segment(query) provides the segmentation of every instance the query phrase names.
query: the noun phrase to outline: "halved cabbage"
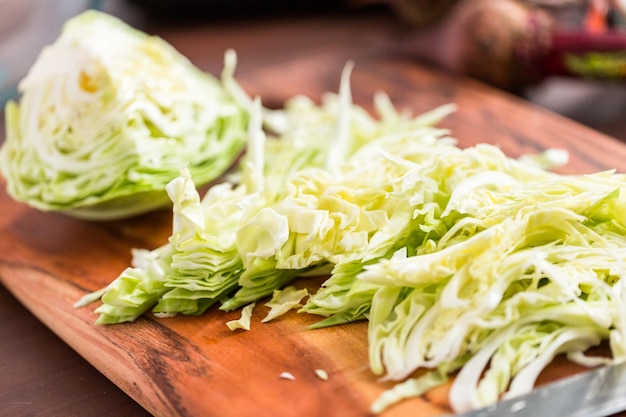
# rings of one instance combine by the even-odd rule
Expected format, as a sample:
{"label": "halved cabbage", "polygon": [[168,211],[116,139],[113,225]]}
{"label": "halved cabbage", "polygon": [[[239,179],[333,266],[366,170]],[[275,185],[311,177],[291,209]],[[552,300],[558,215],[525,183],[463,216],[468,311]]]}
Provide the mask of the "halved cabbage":
{"label": "halved cabbage", "polygon": [[[0,152],[0,166],[12,197],[39,209],[59,211],[78,217],[97,220],[127,217],[171,204],[164,188],[185,166],[189,169],[197,185],[205,184],[219,176],[229,167],[245,145],[248,114],[243,105],[239,105],[219,80],[197,68],[163,39],[146,34],[105,13],[90,10],[69,20],[56,42],[45,48],[19,87],[22,96],[19,103],[9,102],[6,107],[7,138]],[[226,60],[225,74],[232,78],[235,61],[232,57]]]}

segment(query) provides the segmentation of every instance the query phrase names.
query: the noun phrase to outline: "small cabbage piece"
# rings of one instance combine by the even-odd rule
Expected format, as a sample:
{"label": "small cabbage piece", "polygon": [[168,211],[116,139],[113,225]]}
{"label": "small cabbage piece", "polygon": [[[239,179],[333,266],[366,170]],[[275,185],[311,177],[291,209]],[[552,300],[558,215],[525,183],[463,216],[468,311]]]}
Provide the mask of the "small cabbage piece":
{"label": "small cabbage piece", "polygon": [[268,322],[286,313],[290,310],[296,308],[301,307],[301,300],[309,294],[307,288],[297,289],[291,285],[281,290],[274,290],[271,300],[265,304],[270,310],[266,316],[262,320],[263,323]]}
{"label": "small cabbage piece", "polygon": [[383,392],[374,402],[370,408],[372,412],[376,414],[381,412],[388,408],[392,405],[408,398],[416,397],[425,393],[432,389],[442,385],[448,381],[448,376],[445,372],[431,371],[419,377],[408,379]]}
{"label": "small cabbage piece", "polygon": [[[52,210],[87,219],[101,220],[127,217],[170,205],[165,187],[185,166],[189,169],[197,185],[205,184],[222,174],[233,162],[244,146],[248,114],[218,79],[201,71],[165,41],[132,28],[116,18],[101,12],[90,10],[67,21],[59,38],[51,45],[46,47],[19,86],[21,97],[19,103],[9,102],[6,107],[7,138],[0,151],[0,166],[11,197],[42,210]],[[234,52],[228,51],[223,75],[231,85],[235,63]]]}
{"label": "small cabbage piece", "polygon": [[285,379],[293,381],[297,379],[296,378],[292,373],[288,372],[282,372],[279,376],[280,379]]}
{"label": "small cabbage piece", "polygon": [[232,331],[239,329],[246,330],[250,331],[251,319],[252,313],[256,303],[251,303],[243,308],[241,312],[241,316],[239,319],[235,320],[228,321],[226,324],[228,328]]}
{"label": "small cabbage piece", "polygon": [[316,375],[319,379],[323,381],[327,381],[329,378],[328,372],[326,370],[322,369],[315,369],[314,371]]}

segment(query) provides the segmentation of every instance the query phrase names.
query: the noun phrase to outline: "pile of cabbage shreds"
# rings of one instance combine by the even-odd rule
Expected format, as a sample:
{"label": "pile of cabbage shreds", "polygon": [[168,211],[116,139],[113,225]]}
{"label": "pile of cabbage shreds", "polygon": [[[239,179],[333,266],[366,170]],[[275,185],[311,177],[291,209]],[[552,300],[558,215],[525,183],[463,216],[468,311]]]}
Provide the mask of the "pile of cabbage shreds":
{"label": "pile of cabbage shreds", "polygon": [[[166,187],[174,206],[173,231],[168,243],[154,251],[136,250],[133,264],[104,290],[88,295],[81,304],[101,298],[98,323],[131,322],[150,308],[158,316],[201,313],[216,303],[225,311],[247,306],[276,294],[302,275],[330,274],[320,289],[306,300],[299,311],[324,317],[315,328],[368,319],[370,365],[374,374],[399,383],[371,406],[376,413],[402,398],[419,395],[455,376],[449,402],[457,413],[531,390],[539,373],[557,354],[566,353],[571,360],[589,366],[625,358],[626,295],[623,276],[626,257],[626,177],[610,171],[578,176],[562,175],[546,170],[564,162],[557,150],[514,160],[495,147],[487,144],[461,149],[445,130],[434,126],[455,108],[447,105],[417,117],[397,111],[384,93],[374,96],[375,117],[351,102],[348,66],[343,75],[339,94],[327,94],[319,104],[299,95],[286,102],[284,109],[270,112],[243,95],[251,114],[247,152],[236,174],[200,197],[187,170]],[[609,359],[586,356],[585,351],[607,339],[613,356]]]}

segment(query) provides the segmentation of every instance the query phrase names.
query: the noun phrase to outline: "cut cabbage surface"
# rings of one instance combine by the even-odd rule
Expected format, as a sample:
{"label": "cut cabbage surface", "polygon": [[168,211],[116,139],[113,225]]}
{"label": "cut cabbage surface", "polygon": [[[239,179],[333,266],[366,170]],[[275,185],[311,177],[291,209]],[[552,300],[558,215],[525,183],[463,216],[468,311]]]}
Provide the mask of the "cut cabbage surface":
{"label": "cut cabbage surface", "polygon": [[[19,86],[20,102],[9,102],[6,107],[7,138],[0,151],[0,168],[8,184],[8,191],[13,198],[42,210],[53,210],[88,219],[101,220],[128,217],[171,204],[164,188],[186,166],[199,186],[216,178],[229,168],[244,146],[248,119],[248,111],[235,100],[219,80],[200,70],[161,38],[150,36],[105,13],[90,10],[69,20],[57,41],[43,49],[37,60]],[[235,60],[231,58],[224,72],[230,76],[234,70]]]}

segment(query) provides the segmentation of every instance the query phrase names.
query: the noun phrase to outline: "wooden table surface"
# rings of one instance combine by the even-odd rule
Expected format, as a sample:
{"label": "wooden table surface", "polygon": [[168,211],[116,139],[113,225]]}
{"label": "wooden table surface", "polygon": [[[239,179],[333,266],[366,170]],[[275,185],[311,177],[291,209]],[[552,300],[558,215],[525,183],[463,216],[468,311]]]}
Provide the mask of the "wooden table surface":
{"label": "wooden table surface", "polygon": [[[221,69],[223,53],[226,48],[234,48],[239,56],[238,78],[251,93],[262,93],[266,105],[280,105],[284,97],[299,93],[316,95],[321,91],[336,90],[337,85],[330,82],[328,77],[316,77],[319,71],[338,72],[344,60],[353,59],[359,65],[377,56],[385,55],[384,44],[397,28],[392,16],[379,13],[340,13],[336,15],[284,17],[259,20],[231,20],[210,24],[172,25],[146,20],[132,10],[122,8],[120,13],[147,30],[162,36],[203,69],[218,74]],[[149,416],[148,412],[105,377],[37,319],[6,289],[0,285],[0,416]],[[439,98],[425,97],[421,102],[419,96],[404,99],[396,92],[401,105],[409,104],[417,111],[429,109],[438,100],[468,99],[466,95],[456,98],[454,86],[446,84],[451,78],[444,78],[439,85],[420,86],[426,90],[439,89]],[[480,119],[476,119],[477,125],[468,126],[452,121],[453,134],[480,142]],[[598,151],[607,153],[606,164],[626,166],[623,158],[626,153],[609,140],[609,148]],[[583,154],[574,155],[576,170],[591,172],[601,167]],[[575,124],[565,123],[557,117],[553,128],[564,126],[594,137],[602,136]],[[385,89],[384,71],[393,69],[393,64],[378,66],[377,88]],[[367,88],[356,91],[355,102],[368,102],[373,90]],[[512,113],[510,119],[498,122],[504,136],[510,133],[509,125],[519,122]],[[534,151],[532,142],[524,143],[524,137],[519,137],[514,150]],[[489,88],[474,86],[480,99],[492,96]],[[321,67],[319,57],[333,57],[328,68]],[[368,83],[368,76],[357,72],[355,82]],[[496,92],[494,100],[516,100]],[[289,75],[283,79],[275,77],[280,70]],[[272,85],[272,90],[258,87]],[[532,119],[523,122],[532,125]]]}

